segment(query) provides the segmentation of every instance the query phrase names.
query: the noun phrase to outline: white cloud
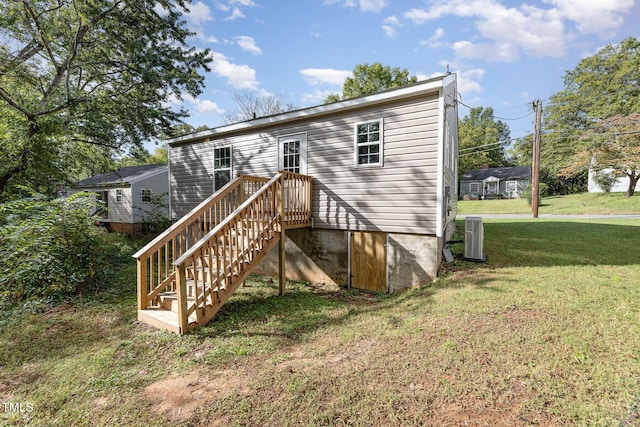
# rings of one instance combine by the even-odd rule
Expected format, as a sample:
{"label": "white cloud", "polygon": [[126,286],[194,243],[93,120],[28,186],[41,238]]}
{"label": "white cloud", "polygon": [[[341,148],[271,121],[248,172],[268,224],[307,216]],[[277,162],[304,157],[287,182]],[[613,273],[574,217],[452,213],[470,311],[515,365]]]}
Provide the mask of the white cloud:
{"label": "white cloud", "polygon": [[244,14],[239,8],[235,7],[237,8],[233,8],[231,15],[230,15],[223,19],[226,21],[232,21],[243,18],[246,16]]}
{"label": "white cloud", "polygon": [[202,2],[199,1],[194,3],[189,6],[189,12],[185,13],[185,17],[188,22],[196,27],[200,27],[204,25],[209,21],[213,20],[210,8]]}
{"label": "white cloud", "polygon": [[444,35],[446,30],[442,29],[444,28],[438,27],[435,32],[434,35],[427,39],[424,39],[419,42],[420,45],[425,46],[432,48],[438,48],[444,45],[443,44],[440,40]]}
{"label": "white cloud", "polygon": [[364,12],[369,12],[378,13],[388,5],[388,0],[360,0],[359,2],[361,10]]}
{"label": "white cloud", "polygon": [[334,90],[315,90],[315,91],[302,95],[302,102],[306,105],[317,105],[322,104],[327,97],[332,94],[337,94],[338,92]]}
{"label": "white cloud", "polygon": [[543,0],[543,5],[537,6],[522,3],[515,7],[506,6],[495,0],[450,0],[444,3],[438,3],[429,8],[414,8],[404,13],[403,17],[418,26],[450,15],[465,18],[472,18],[478,33],[468,40],[461,40],[454,44],[454,48],[459,58],[470,58],[504,62],[515,61],[523,55],[534,57],[558,57],[566,54],[566,43],[571,40],[573,32],[604,35],[622,25],[625,16],[633,6],[633,0],[594,0],[587,2],[583,0]]}
{"label": "white cloud", "polygon": [[397,33],[396,29],[401,27],[400,20],[394,15],[386,18],[383,21],[382,29],[388,37],[393,38]]}
{"label": "white cloud", "polygon": [[260,84],[256,79],[256,71],[247,65],[242,65],[231,63],[224,54],[213,52],[211,54],[212,61],[210,66],[212,71],[217,75],[227,80],[227,83],[236,89],[242,89],[257,90]]}
{"label": "white cloud", "polygon": [[379,13],[383,9],[388,6],[390,0],[357,0],[359,1],[351,0],[325,0],[324,3],[328,5],[332,5],[338,3],[342,3],[343,8],[352,8],[359,7],[361,11],[366,12]]}
{"label": "white cloud", "polygon": [[214,102],[206,99],[202,100],[191,96],[187,94],[183,96],[184,100],[189,103],[192,104],[196,112],[204,114],[222,114],[226,111],[221,108]]}
{"label": "white cloud", "polygon": [[610,31],[621,26],[624,20],[624,15],[630,12],[634,4],[634,0],[604,0],[600,1],[568,0],[547,0],[547,2],[556,6],[562,15],[575,23],[579,32],[585,34],[599,34],[607,36]]}
{"label": "white cloud", "polygon": [[235,38],[236,42],[241,49],[245,51],[249,52],[255,55],[261,55],[262,53],[261,49],[257,46],[253,37],[247,36],[239,36]]}
{"label": "white cloud", "polygon": [[331,86],[342,87],[346,78],[352,75],[352,71],[331,69],[311,69],[304,69],[300,71],[303,77],[310,85],[315,86],[323,84],[327,84]]}

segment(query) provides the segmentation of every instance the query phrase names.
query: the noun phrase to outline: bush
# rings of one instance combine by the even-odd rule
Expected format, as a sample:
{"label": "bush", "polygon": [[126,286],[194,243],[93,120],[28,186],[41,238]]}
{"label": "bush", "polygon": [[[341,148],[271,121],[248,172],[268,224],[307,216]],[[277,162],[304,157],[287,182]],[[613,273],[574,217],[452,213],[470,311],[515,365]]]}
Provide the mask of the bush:
{"label": "bush", "polygon": [[[538,204],[542,203],[541,202],[542,196],[549,196],[549,187],[547,184],[540,182],[538,187]],[[532,186],[531,184],[524,188],[523,196],[526,198],[530,207],[532,204]]]}
{"label": "bush", "polygon": [[90,289],[97,289],[111,277],[110,259],[114,257],[116,250],[105,244],[102,230],[96,225],[90,213],[95,207],[95,194],[78,193],[68,198],[49,201],[34,193],[32,198],[10,202],[0,205],[0,293],[0,305],[17,305],[28,301],[53,302],[66,296],[80,294]]}
{"label": "bush", "polygon": [[613,172],[607,171],[597,171],[594,176],[594,180],[599,187],[606,193],[610,192],[616,180],[616,176]]}

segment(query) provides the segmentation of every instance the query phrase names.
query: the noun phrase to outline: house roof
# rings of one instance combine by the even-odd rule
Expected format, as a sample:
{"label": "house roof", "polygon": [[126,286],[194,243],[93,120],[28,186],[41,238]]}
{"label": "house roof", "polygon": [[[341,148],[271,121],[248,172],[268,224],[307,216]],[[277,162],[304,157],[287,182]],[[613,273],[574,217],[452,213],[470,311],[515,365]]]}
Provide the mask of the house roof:
{"label": "house roof", "polygon": [[491,177],[497,178],[502,181],[505,180],[529,180],[531,175],[531,170],[530,166],[517,166],[515,167],[504,167],[496,168],[478,169],[465,171],[460,181],[482,181]]}
{"label": "house roof", "polygon": [[231,124],[166,140],[169,145],[178,145],[182,143],[188,143],[198,140],[204,141],[232,133],[236,133],[249,130],[254,131],[261,128],[275,126],[306,119],[313,119],[340,111],[346,111],[400,99],[416,96],[427,93],[437,93],[442,88],[450,84],[456,78],[455,74],[448,74],[398,88],[391,89],[371,95],[362,96],[328,104],[316,106]]}
{"label": "house roof", "polygon": [[120,168],[116,170],[96,175],[75,183],[72,187],[79,188],[105,187],[116,186],[122,186],[146,179],[161,173],[166,173],[169,167],[165,164],[159,165],[152,165],[132,166]]}

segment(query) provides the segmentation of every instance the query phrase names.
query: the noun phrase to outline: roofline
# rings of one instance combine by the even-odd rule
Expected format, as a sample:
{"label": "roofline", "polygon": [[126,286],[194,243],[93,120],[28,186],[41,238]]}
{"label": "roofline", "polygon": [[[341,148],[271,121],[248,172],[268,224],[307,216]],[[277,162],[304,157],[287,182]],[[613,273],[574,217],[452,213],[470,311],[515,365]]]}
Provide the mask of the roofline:
{"label": "roofline", "polygon": [[227,134],[268,127],[321,116],[340,111],[349,110],[417,95],[423,93],[438,92],[441,88],[450,84],[455,78],[455,74],[449,74],[422,81],[399,88],[391,89],[378,93],[345,100],[328,104],[320,105],[251,120],[230,124],[165,140],[170,145],[177,145],[199,139],[217,138]]}
{"label": "roofline", "polygon": [[126,179],[116,183],[100,183],[92,185],[80,185],[72,184],[71,188],[81,189],[82,188],[86,189],[97,188],[126,188],[131,187],[131,185],[143,180],[154,177],[160,174],[168,171],[168,165],[166,164],[156,165],[159,166],[164,166],[164,168],[159,168],[145,172],[139,176],[135,177],[132,179]]}

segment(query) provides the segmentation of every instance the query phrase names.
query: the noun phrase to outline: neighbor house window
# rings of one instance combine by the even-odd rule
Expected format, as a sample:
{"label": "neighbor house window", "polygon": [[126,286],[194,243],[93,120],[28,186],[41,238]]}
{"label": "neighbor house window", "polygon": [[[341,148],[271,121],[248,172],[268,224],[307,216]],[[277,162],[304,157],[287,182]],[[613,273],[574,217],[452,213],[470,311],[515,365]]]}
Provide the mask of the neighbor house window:
{"label": "neighbor house window", "polygon": [[118,203],[122,203],[123,194],[122,189],[116,189],[116,202]]}
{"label": "neighbor house window", "polygon": [[469,184],[469,192],[472,193],[479,193],[480,191],[480,184],[477,182],[473,182]]}
{"label": "neighbor house window", "polygon": [[142,188],[144,189],[141,189],[141,201],[146,203],[150,203],[152,194],[151,189],[146,188]]}
{"label": "neighbor house window", "polygon": [[515,192],[517,189],[517,182],[515,181],[507,181],[506,184],[506,191],[509,192]]}
{"label": "neighbor house window", "polygon": [[383,162],[383,121],[382,119],[373,121],[356,123],[355,128],[355,160],[357,166],[362,166],[371,165],[382,166]]}
{"label": "neighbor house window", "polygon": [[214,148],[214,190],[217,191],[225,185],[231,180],[232,157],[232,151],[231,146]]}

